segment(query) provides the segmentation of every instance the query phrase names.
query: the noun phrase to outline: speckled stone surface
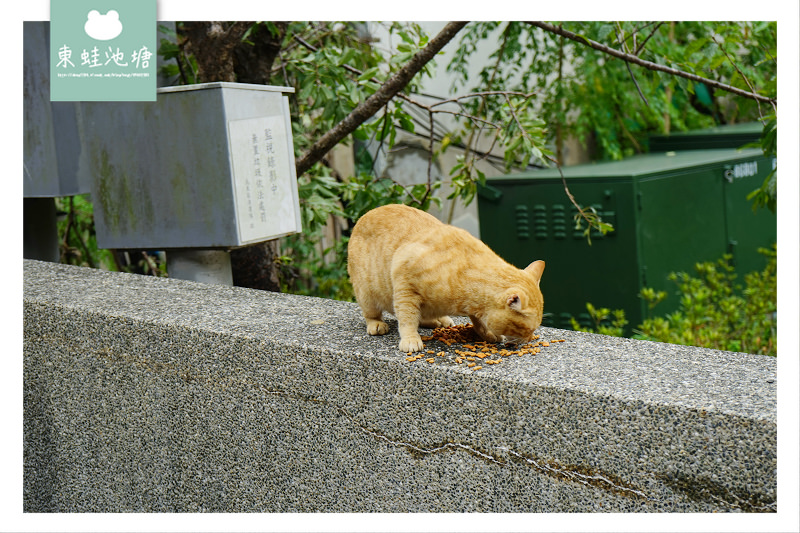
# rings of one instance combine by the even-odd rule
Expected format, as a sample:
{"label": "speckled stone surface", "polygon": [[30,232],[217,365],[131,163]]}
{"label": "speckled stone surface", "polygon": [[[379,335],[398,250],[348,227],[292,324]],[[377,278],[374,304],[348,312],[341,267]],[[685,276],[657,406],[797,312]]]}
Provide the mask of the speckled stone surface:
{"label": "speckled stone surface", "polygon": [[430,343],[448,355],[411,363],[397,349],[396,321],[386,337],[367,336],[356,304],[24,261],[24,508],[26,512],[582,512],[586,511],[707,512],[776,511],[776,359],[542,328],[541,339],[565,339],[535,355],[513,356],[476,372],[456,363],[450,349]]}

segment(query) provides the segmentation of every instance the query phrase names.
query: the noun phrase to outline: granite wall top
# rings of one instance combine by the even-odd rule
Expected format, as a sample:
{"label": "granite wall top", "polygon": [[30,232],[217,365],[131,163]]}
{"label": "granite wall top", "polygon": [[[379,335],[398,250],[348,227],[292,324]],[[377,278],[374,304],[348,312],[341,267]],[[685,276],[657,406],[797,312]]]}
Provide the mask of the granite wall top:
{"label": "granite wall top", "polygon": [[399,342],[395,321],[386,337],[369,337],[356,304],[276,293],[24,261],[26,510],[409,511],[776,511],[776,358],[541,328],[540,339],[553,341],[539,353],[507,358],[476,371],[455,362],[455,348],[429,340],[431,350],[444,354],[413,362],[395,348]]}

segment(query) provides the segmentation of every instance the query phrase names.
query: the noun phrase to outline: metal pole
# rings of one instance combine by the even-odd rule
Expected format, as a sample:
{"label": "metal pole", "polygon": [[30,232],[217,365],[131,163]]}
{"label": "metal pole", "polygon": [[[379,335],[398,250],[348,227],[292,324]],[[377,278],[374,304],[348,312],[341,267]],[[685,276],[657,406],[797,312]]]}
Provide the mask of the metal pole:
{"label": "metal pole", "polygon": [[225,250],[187,249],[171,249],[166,251],[167,259],[167,268],[169,277],[200,282],[203,283],[233,286],[230,256],[229,252]]}

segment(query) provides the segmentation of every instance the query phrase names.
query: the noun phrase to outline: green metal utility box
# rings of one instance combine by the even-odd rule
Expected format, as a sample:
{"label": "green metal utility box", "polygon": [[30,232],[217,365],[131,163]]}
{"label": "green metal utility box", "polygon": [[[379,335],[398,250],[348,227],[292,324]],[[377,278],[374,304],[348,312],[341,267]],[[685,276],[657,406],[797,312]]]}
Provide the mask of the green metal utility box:
{"label": "green metal utility box", "polygon": [[757,122],[750,122],[730,125],[723,125],[710,128],[664,134],[655,134],[649,136],[649,152],[693,150],[704,149],[741,148],[747,144],[759,142],[763,129],[763,125]]}
{"label": "green metal utility box", "polygon": [[544,325],[569,329],[571,316],[584,325],[590,325],[585,303],[612,309],[624,309],[630,327],[637,327],[648,315],[647,305],[637,296],[644,287],[667,291],[670,296],[655,309],[659,316],[678,308],[675,283],[666,280],[670,271],[694,273],[694,263],[715,260],[730,252],[740,278],[747,272],[763,269],[766,259],[756,250],[776,242],[777,215],[763,208],[754,213],[746,195],[758,187],[775,166],[775,158],[766,159],[760,149],[721,149],[646,154],[620,161],[577,165],[562,169],[570,190],[580,205],[591,206],[616,229],[604,236],[593,231],[590,246],[582,230],[575,230],[574,217],[577,211],[567,197],[557,168],[491,178],[478,191],[481,239],[507,261],[521,268],[538,258],[547,261],[542,283],[546,315]]}

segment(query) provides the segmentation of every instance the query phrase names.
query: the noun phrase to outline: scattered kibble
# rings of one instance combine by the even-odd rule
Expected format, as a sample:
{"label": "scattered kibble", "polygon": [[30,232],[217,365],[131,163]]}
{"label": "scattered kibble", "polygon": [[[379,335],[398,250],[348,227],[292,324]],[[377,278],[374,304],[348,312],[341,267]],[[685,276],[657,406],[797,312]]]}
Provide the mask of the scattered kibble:
{"label": "scattered kibble", "polygon": [[[455,363],[459,365],[464,364],[474,372],[482,368],[478,363],[489,365],[501,364],[504,358],[514,355],[521,357],[525,355],[534,355],[541,352],[542,347],[549,347],[551,343],[565,342],[564,339],[541,340],[539,335],[534,335],[529,343],[518,346],[514,349],[500,348],[496,345],[481,340],[471,325],[455,325],[457,326],[435,328],[430,336],[421,336],[423,342],[435,341],[440,342],[449,347],[455,344],[461,344],[461,349],[455,348],[451,350],[456,354]],[[434,357],[426,357],[421,352],[415,355],[409,354],[405,361],[414,362],[423,358],[432,365],[435,361]],[[427,349],[424,353],[442,357],[448,356],[448,352]]]}

